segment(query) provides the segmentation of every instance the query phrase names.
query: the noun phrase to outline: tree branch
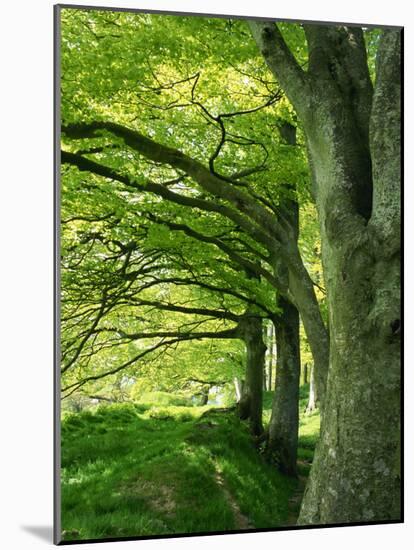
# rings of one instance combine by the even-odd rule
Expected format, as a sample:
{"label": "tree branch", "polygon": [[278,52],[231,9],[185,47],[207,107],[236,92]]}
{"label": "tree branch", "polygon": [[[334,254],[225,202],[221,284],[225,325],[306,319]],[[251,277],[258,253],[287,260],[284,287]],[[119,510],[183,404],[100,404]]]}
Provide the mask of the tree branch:
{"label": "tree branch", "polygon": [[241,317],[229,311],[223,311],[204,308],[186,307],[173,304],[168,304],[163,302],[130,298],[130,303],[135,305],[144,306],[153,306],[157,309],[188,314],[207,316],[219,319],[225,319],[238,322]]}
{"label": "tree branch", "polygon": [[280,31],[275,23],[268,21],[261,21],[253,20],[248,22],[252,35],[270,70],[277,79],[280,84],[291,101],[297,106],[307,103],[311,95],[308,81],[306,73],[301,68],[290,50],[286,44]]}
{"label": "tree branch", "polygon": [[246,270],[255,273],[258,277],[263,276],[272,285],[282,293],[286,291],[283,281],[267,270],[259,263],[255,263],[243,257],[222,241],[217,238],[204,235],[186,225],[166,221],[157,221],[157,223],[161,223],[166,225],[172,229],[179,231],[183,231],[187,235],[200,241],[215,245],[216,247],[225,252],[228,257]]}
{"label": "tree branch", "polygon": [[94,161],[73,153],[62,150],[61,155],[61,159],[62,163],[70,164],[77,167],[80,171],[87,171],[121,183],[140,192],[151,192],[173,203],[198,209],[209,212],[215,212],[229,219],[241,227],[254,239],[263,245],[268,249],[273,249],[279,247],[279,243],[262,230],[258,225],[252,223],[246,218],[240,214],[237,210],[221,204],[217,204],[206,200],[175,193],[162,185],[152,182],[148,182],[141,184],[124,175],[117,172],[109,167],[100,164]]}
{"label": "tree branch", "polygon": [[64,399],[68,397],[88,382],[98,380],[115,374],[129,367],[150,353],[161,347],[179,343],[182,341],[195,340],[205,338],[226,338],[224,339],[240,338],[237,329],[226,330],[218,333],[212,333],[186,334],[174,333],[177,337],[171,340],[164,340],[145,350],[136,355],[131,359],[115,368],[102,373],[89,376],[81,380],[62,388],[62,393],[69,392],[61,398]]}
{"label": "tree branch", "polygon": [[369,226],[375,228],[382,254],[391,255],[401,248],[401,157],[402,153],[401,140],[401,30],[384,30],[381,38],[377,56],[377,75],[370,124],[370,136],[373,173],[373,211]]}
{"label": "tree branch", "polygon": [[125,144],[152,161],[170,165],[172,167],[183,171],[189,175],[206,191],[214,196],[228,201],[260,227],[267,233],[268,246],[272,245],[274,249],[280,249],[279,243],[276,238],[283,240],[284,233],[277,220],[269,211],[256,203],[248,194],[233,186],[222,178],[215,175],[201,163],[178,150],[161,144],[144,136],[138,132],[118,124],[109,122],[97,121],[92,123],[81,123],[62,126],[62,132],[71,138],[84,138],[93,137],[98,131],[107,131],[124,140]]}

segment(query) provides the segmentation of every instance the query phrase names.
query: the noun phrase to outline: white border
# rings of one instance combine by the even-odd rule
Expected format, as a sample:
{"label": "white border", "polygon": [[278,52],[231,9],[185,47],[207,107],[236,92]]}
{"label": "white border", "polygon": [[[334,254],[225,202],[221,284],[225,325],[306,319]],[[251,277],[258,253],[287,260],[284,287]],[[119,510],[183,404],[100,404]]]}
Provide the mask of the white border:
{"label": "white border", "polygon": [[[53,283],[52,272],[53,238],[53,163],[52,145],[53,73],[53,2],[49,0],[21,0],[2,4],[1,54],[1,147],[0,286],[0,366],[0,404],[1,408],[0,457],[1,546],[8,549],[28,549],[52,544],[27,529],[36,526],[43,535],[52,524],[52,437]],[[338,3],[319,0],[292,0],[288,2],[269,3],[263,0],[205,0],[199,3],[193,0],[99,1],[77,2],[77,4],[191,12],[265,16],[299,19],[358,22],[406,26],[406,151],[412,151],[413,108],[409,98],[413,96],[413,21],[407,1],[399,0],[390,2],[350,0]],[[397,546],[403,550],[409,547],[409,535],[414,540],[412,497],[414,489],[412,467],[413,451],[411,395],[406,390],[406,525],[360,527],[178,539],[84,545],[78,548],[128,548],[138,544],[143,549],[168,547],[177,550],[197,543],[201,548],[249,547],[258,543],[265,549],[277,546],[291,549],[313,547],[324,550],[374,547],[379,550]],[[409,287],[412,263],[411,240],[414,216],[410,216],[413,203],[413,170],[409,152],[406,156],[406,290],[406,327],[411,325],[409,306],[413,304],[413,292]],[[405,377],[407,388],[414,388],[410,359],[414,356],[407,337]]]}

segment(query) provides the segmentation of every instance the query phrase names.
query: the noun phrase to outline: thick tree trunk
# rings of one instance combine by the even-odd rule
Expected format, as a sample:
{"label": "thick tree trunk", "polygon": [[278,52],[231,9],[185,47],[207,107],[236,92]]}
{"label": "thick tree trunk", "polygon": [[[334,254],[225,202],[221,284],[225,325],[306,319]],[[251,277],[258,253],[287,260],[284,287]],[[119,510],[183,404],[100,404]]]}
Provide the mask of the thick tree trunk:
{"label": "thick tree trunk", "polygon": [[387,336],[378,339],[375,329],[366,325],[371,308],[358,302],[358,307],[352,305],[356,297],[354,292],[342,297],[343,301],[334,308],[335,326],[324,418],[321,429],[321,438],[315,457],[299,520],[301,524],[319,524],[343,522],[376,521],[399,518],[400,481],[397,466],[399,435],[399,344],[397,335],[393,335],[391,326]]}
{"label": "thick tree trunk", "polygon": [[269,427],[269,434],[266,452],[271,460],[276,462],[280,470],[288,475],[295,476],[296,470],[298,435],[299,415],[300,346],[299,337],[299,315],[297,309],[286,300],[280,299],[279,306],[283,308],[283,313],[278,316],[275,327],[278,353],[277,362],[276,387],[272,408],[272,412]]}
{"label": "thick tree trunk", "polygon": [[299,67],[276,26],[267,22],[251,22],[253,33],[267,62],[295,106],[306,132],[309,158],[313,174],[313,193],[317,206],[321,233],[323,266],[329,307],[330,357],[320,437],[298,522],[302,524],[318,524],[394,520],[400,519],[400,475],[398,470],[400,442],[400,158],[400,34],[400,30],[385,30],[379,44],[374,93],[368,71],[363,31],[357,28],[309,25],[305,27],[309,52],[309,65],[306,73]]}
{"label": "thick tree trunk", "polygon": [[263,430],[262,418],[263,400],[263,377],[266,347],[263,341],[263,337],[262,318],[252,316],[245,319],[243,327],[243,337],[246,347],[246,373],[242,396],[238,404],[239,417],[244,420],[249,420],[250,427],[252,434],[257,436],[262,434]]}
{"label": "thick tree trunk", "polygon": [[[275,390],[266,451],[268,456],[276,463],[281,471],[290,476],[296,476],[296,468],[299,419],[300,346],[299,333],[299,313],[296,307],[289,301],[280,296],[277,301],[281,312],[274,320],[275,336],[277,348],[277,369],[275,379]],[[299,206],[296,200],[285,199],[279,206],[280,213],[289,224],[292,236],[296,246],[299,232]],[[288,123],[283,123],[279,130],[282,137],[288,145],[296,146],[296,128]],[[289,277],[287,269],[284,274]],[[278,275],[283,276],[281,269]]]}
{"label": "thick tree trunk", "polygon": [[[319,122],[318,126],[308,123],[307,133],[317,192],[316,196],[321,228],[324,271],[329,303],[329,323],[331,335],[330,363],[321,434],[299,519],[300,524],[324,524],[328,523],[396,520],[400,518],[400,476],[398,468],[400,429],[400,305],[399,182],[400,175],[399,116],[399,69],[398,32],[387,31],[380,47],[380,62],[389,57],[390,65],[378,73],[370,124],[370,152],[367,133],[360,130],[355,108],[343,102],[339,111],[332,97],[327,96],[319,89],[322,107],[314,114]],[[371,176],[370,158],[374,170]],[[391,79],[384,85],[384,78]]]}
{"label": "thick tree trunk", "polygon": [[[274,318],[274,322],[277,350],[277,370],[275,380],[276,387],[273,402],[266,450],[268,457],[277,464],[279,469],[287,475],[296,476],[296,470],[299,418],[300,349],[299,328],[299,313],[296,307],[290,302],[279,295],[277,302],[282,313]],[[299,207],[296,200],[286,199],[279,205],[279,212],[289,224],[292,237],[296,246],[299,232]],[[280,134],[288,145],[296,146],[296,128],[286,122],[279,127]],[[288,276],[288,270],[279,270],[279,276]]]}

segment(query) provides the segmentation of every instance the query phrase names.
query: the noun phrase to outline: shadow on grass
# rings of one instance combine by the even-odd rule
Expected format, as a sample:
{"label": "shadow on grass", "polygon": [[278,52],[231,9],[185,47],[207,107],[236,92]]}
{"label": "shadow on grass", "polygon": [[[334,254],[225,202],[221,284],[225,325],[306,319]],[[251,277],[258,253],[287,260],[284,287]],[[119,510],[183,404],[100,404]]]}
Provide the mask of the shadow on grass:
{"label": "shadow on grass", "polygon": [[101,407],[93,412],[88,411],[67,417],[62,423],[62,511],[63,539],[76,540],[218,531],[227,532],[242,529],[275,528],[289,524],[289,501],[297,489],[297,481],[282,475],[259,455],[246,426],[232,413],[209,414],[205,407],[161,407],[145,410],[132,404]]}

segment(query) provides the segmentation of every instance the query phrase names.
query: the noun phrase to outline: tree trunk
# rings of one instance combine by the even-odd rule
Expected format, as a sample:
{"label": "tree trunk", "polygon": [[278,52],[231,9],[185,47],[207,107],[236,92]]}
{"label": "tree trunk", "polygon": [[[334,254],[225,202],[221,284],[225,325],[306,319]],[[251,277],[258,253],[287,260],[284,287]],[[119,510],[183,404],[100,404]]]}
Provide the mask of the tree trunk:
{"label": "tree trunk", "polygon": [[[279,208],[291,226],[294,245],[291,262],[289,262],[286,270],[290,288],[295,299],[296,305],[300,312],[305,331],[309,340],[314,362],[317,366],[317,383],[319,390],[319,395],[323,397],[325,393],[329,359],[329,342],[328,333],[323,322],[316,296],[313,287],[313,283],[304,265],[297,245],[299,233],[299,206],[296,200],[285,200]],[[296,146],[296,128],[289,123],[285,122],[279,126],[279,132],[287,145]],[[291,183],[292,190],[296,190],[296,185]]]}
{"label": "tree trunk", "polygon": [[[308,140],[317,189],[317,203],[321,225],[323,260],[329,303],[329,324],[331,332],[330,364],[320,443],[317,449],[299,520],[301,524],[394,520],[400,518],[400,479],[396,467],[400,430],[400,288],[399,193],[397,189],[400,176],[399,72],[398,31],[388,31],[380,46],[379,63],[388,56],[393,57],[392,64],[377,73],[377,85],[370,121],[370,154],[364,133],[359,131],[355,111],[342,104],[341,127],[332,118],[332,112],[338,116],[337,109],[332,109],[332,98],[326,98],[319,117],[319,127],[308,127]],[[389,193],[379,195],[384,185]],[[370,156],[374,170],[371,175]],[[375,189],[372,198],[371,181]],[[386,85],[384,79],[391,77]]]}
{"label": "tree trunk", "polygon": [[321,233],[322,257],[329,309],[330,355],[320,441],[317,447],[298,522],[302,524],[319,524],[395,520],[400,518],[400,475],[398,469],[400,441],[400,187],[401,170],[400,121],[401,104],[400,30],[384,30],[378,46],[375,90],[369,76],[363,30],[355,27],[305,25],[309,55],[307,73],[300,68],[275,25],[267,22],[251,22],[253,34],[269,66],[295,106],[306,133],[309,160],[313,174],[313,192],[316,202]]}
{"label": "tree trunk", "polygon": [[270,352],[268,366],[268,390],[271,391],[272,389],[273,376],[273,372],[274,366],[276,362],[276,344],[275,340],[274,327],[273,323],[270,323],[270,335],[269,350]]}
{"label": "tree trunk", "polygon": [[316,388],[314,378],[314,371],[313,367],[311,368],[310,379],[309,393],[308,402],[305,410],[306,414],[309,414],[314,411],[317,407],[317,400],[318,402]]}
{"label": "tree trunk", "polygon": [[277,317],[276,330],[276,339],[278,352],[276,382],[276,388],[272,408],[272,412],[269,427],[269,434],[266,452],[271,459],[275,461],[281,471],[290,476],[296,476],[297,446],[298,442],[299,410],[300,353],[299,330],[299,315],[297,309],[286,300],[280,299],[279,306],[283,309],[283,313]]}
{"label": "tree trunk", "polygon": [[204,406],[208,404],[210,388],[210,386],[206,386],[202,388],[200,395],[200,406]]}
{"label": "tree trunk", "polygon": [[266,331],[266,348],[265,375],[266,379],[264,385],[264,390],[270,391],[272,388],[272,378],[273,356],[273,323],[269,320],[267,324]]}
{"label": "tree trunk", "polygon": [[308,378],[308,374],[309,370],[308,365],[309,364],[305,363],[303,369],[303,384],[308,384],[309,380]]}
{"label": "tree trunk", "polygon": [[[276,387],[272,407],[272,412],[269,427],[269,432],[266,451],[269,458],[276,463],[281,471],[290,476],[296,476],[297,447],[298,439],[299,415],[300,351],[299,326],[299,313],[296,307],[289,301],[280,296],[277,301],[282,313],[274,317],[274,322],[277,350],[277,370],[275,380]],[[297,246],[299,230],[299,206],[296,200],[286,199],[279,204],[279,213],[290,226],[292,236]],[[281,136],[288,145],[296,146],[296,128],[285,121],[279,128]],[[288,270],[283,271],[279,269],[279,276],[288,276]],[[296,190],[293,184],[292,190]]]}
{"label": "tree trunk", "polygon": [[264,325],[263,330],[263,334],[264,342],[266,347],[265,358],[263,366],[263,392],[267,391],[268,379],[267,367],[268,363],[268,354],[269,350],[268,335],[268,330],[266,325]]}
{"label": "tree trunk", "polygon": [[296,260],[292,260],[293,267],[289,269],[289,286],[294,297],[296,305],[300,313],[301,318],[311,350],[314,363],[315,375],[315,383],[321,403],[323,403],[326,390],[329,362],[329,334],[323,322],[318,303],[313,288],[313,282],[305,268],[299,254],[298,250],[292,251],[292,256],[296,256]]}
{"label": "tree trunk", "polygon": [[234,381],[236,397],[236,402],[239,403],[242,397],[243,393],[244,381],[236,377],[235,376]]}
{"label": "tree trunk", "polygon": [[276,390],[276,386],[277,366],[277,350],[276,337],[274,327],[273,328],[273,346],[272,365],[272,370],[274,374],[274,388],[272,389]]}
{"label": "tree trunk", "polygon": [[263,376],[266,347],[263,341],[263,336],[262,319],[258,317],[246,317],[243,329],[243,337],[246,347],[246,373],[242,396],[238,405],[239,415],[242,420],[249,420],[251,431],[253,435],[261,435],[263,431],[262,417],[263,401]]}

